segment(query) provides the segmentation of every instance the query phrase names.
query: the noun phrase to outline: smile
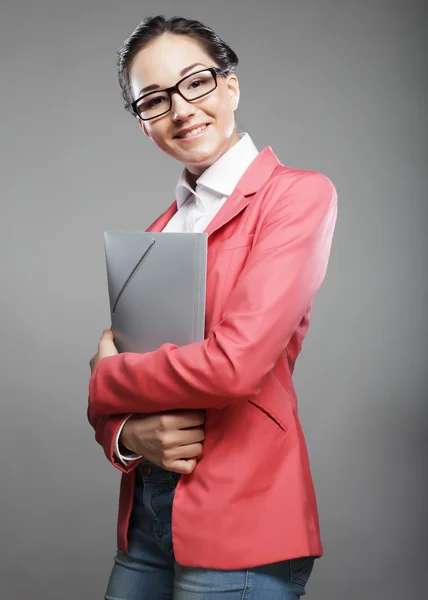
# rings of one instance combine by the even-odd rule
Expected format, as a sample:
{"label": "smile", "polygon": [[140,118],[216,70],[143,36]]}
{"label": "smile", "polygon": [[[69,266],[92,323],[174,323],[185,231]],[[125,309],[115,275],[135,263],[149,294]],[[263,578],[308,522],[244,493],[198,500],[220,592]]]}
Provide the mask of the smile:
{"label": "smile", "polygon": [[205,125],[203,126],[195,129],[187,133],[182,136],[176,136],[175,140],[176,139],[178,139],[181,141],[187,141],[202,137],[205,133],[209,126],[210,125]]}

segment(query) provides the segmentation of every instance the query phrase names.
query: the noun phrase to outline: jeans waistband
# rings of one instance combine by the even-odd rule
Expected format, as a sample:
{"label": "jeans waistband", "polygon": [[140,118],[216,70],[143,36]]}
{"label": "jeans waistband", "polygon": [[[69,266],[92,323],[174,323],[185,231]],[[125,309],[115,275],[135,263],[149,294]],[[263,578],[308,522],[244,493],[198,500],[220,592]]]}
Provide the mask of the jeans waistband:
{"label": "jeans waistband", "polygon": [[178,473],[166,470],[152,463],[145,458],[138,466],[136,470],[139,477],[144,481],[155,481],[160,482],[165,481],[177,483],[181,475]]}

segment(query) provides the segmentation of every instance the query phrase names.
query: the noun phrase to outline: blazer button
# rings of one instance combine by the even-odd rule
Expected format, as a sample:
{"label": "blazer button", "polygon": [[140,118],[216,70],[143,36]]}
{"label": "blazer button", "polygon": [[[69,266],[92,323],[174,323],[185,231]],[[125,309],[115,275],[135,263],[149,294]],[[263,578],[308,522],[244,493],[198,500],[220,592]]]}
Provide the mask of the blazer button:
{"label": "blazer button", "polygon": [[141,466],[141,468],[142,474],[147,476],[151,475],[152,471],[152,468],[148,465],[145,464]]}

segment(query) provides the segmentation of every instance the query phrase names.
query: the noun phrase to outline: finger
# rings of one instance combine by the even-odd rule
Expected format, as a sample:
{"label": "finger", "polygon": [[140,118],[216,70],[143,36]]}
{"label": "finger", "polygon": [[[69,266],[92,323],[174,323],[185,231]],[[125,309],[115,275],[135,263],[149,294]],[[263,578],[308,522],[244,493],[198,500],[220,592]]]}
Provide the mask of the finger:
{"label": "finger", "polygon": [[190,412],[182,411],[178,412],[174,411],[165,411],[156,415],[159,429],[165,432],[171,432],[175,433],[179,430],[187,429],[193,427],[199,427],[203,424],[204,420],[203,416],[201,415],[199,411],[188,411]]}
{"label": "finger", "polygon": [[198,427],[202,425],[205,421],[205,413],[202,411],[190,411],[186,412],[176,413],[176,421],[175,421],[177,429],[185,429],[191,427]]}
{"label": "finger", "polygon": [[98,351],[99,355],[108,355],[117,353],[117,349],[114,343],[114,339],[113,334],[110,330],[104,330],[103,334],[98,344]]}
{"label": "finger", "polygon": [[198,443],[202,442],[205,438],[205,430],[201,426],[196,428],[186,429],[179,430],[174,438],[176,445],[181,446],[185,446],[191,444]]}
{"label": "finger", "polygon": [[174,461],[171,466],[168,470],[176,472],[182,474],[188,474],[192,473],[196,466],[197,462],[197,458],[191,458],[187,460],[180,460]]}
{"label": "finger", "polygon": [[192,443],[194,444],[189,444],[185,446],[181,446],[176,448],[171,454],[172,456],[172,460],[187,459],[200,457],[203,451],[203,447],[201,443]]}
{"label": "finger", "polygon": [[111,329],[104,329],[101,336],[100,341],[106,340],[110,340],[113,341],[114,337],[113,332]]}

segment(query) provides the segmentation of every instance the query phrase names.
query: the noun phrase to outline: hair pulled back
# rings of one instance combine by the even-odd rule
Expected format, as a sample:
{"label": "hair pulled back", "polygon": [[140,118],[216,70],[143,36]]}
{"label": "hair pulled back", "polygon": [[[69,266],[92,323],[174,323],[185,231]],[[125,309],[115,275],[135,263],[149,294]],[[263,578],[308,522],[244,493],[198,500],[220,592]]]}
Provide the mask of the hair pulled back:
{"label": "hair pulled back", "polygon": [[187,36],[198,42],[217,65],[228,74],[234,71],[239,62],[238,56],[211,28],[196,20],[192,20],[176,16],[167,20],[163,15],[145,18],[124,42],[117,53],[117,59],[118,79],[126,109],[133,114],[131,104],[134,100],[130,82],[130,71],[134,58],[144,47],[157,38],[165,34],[171,34]]}

